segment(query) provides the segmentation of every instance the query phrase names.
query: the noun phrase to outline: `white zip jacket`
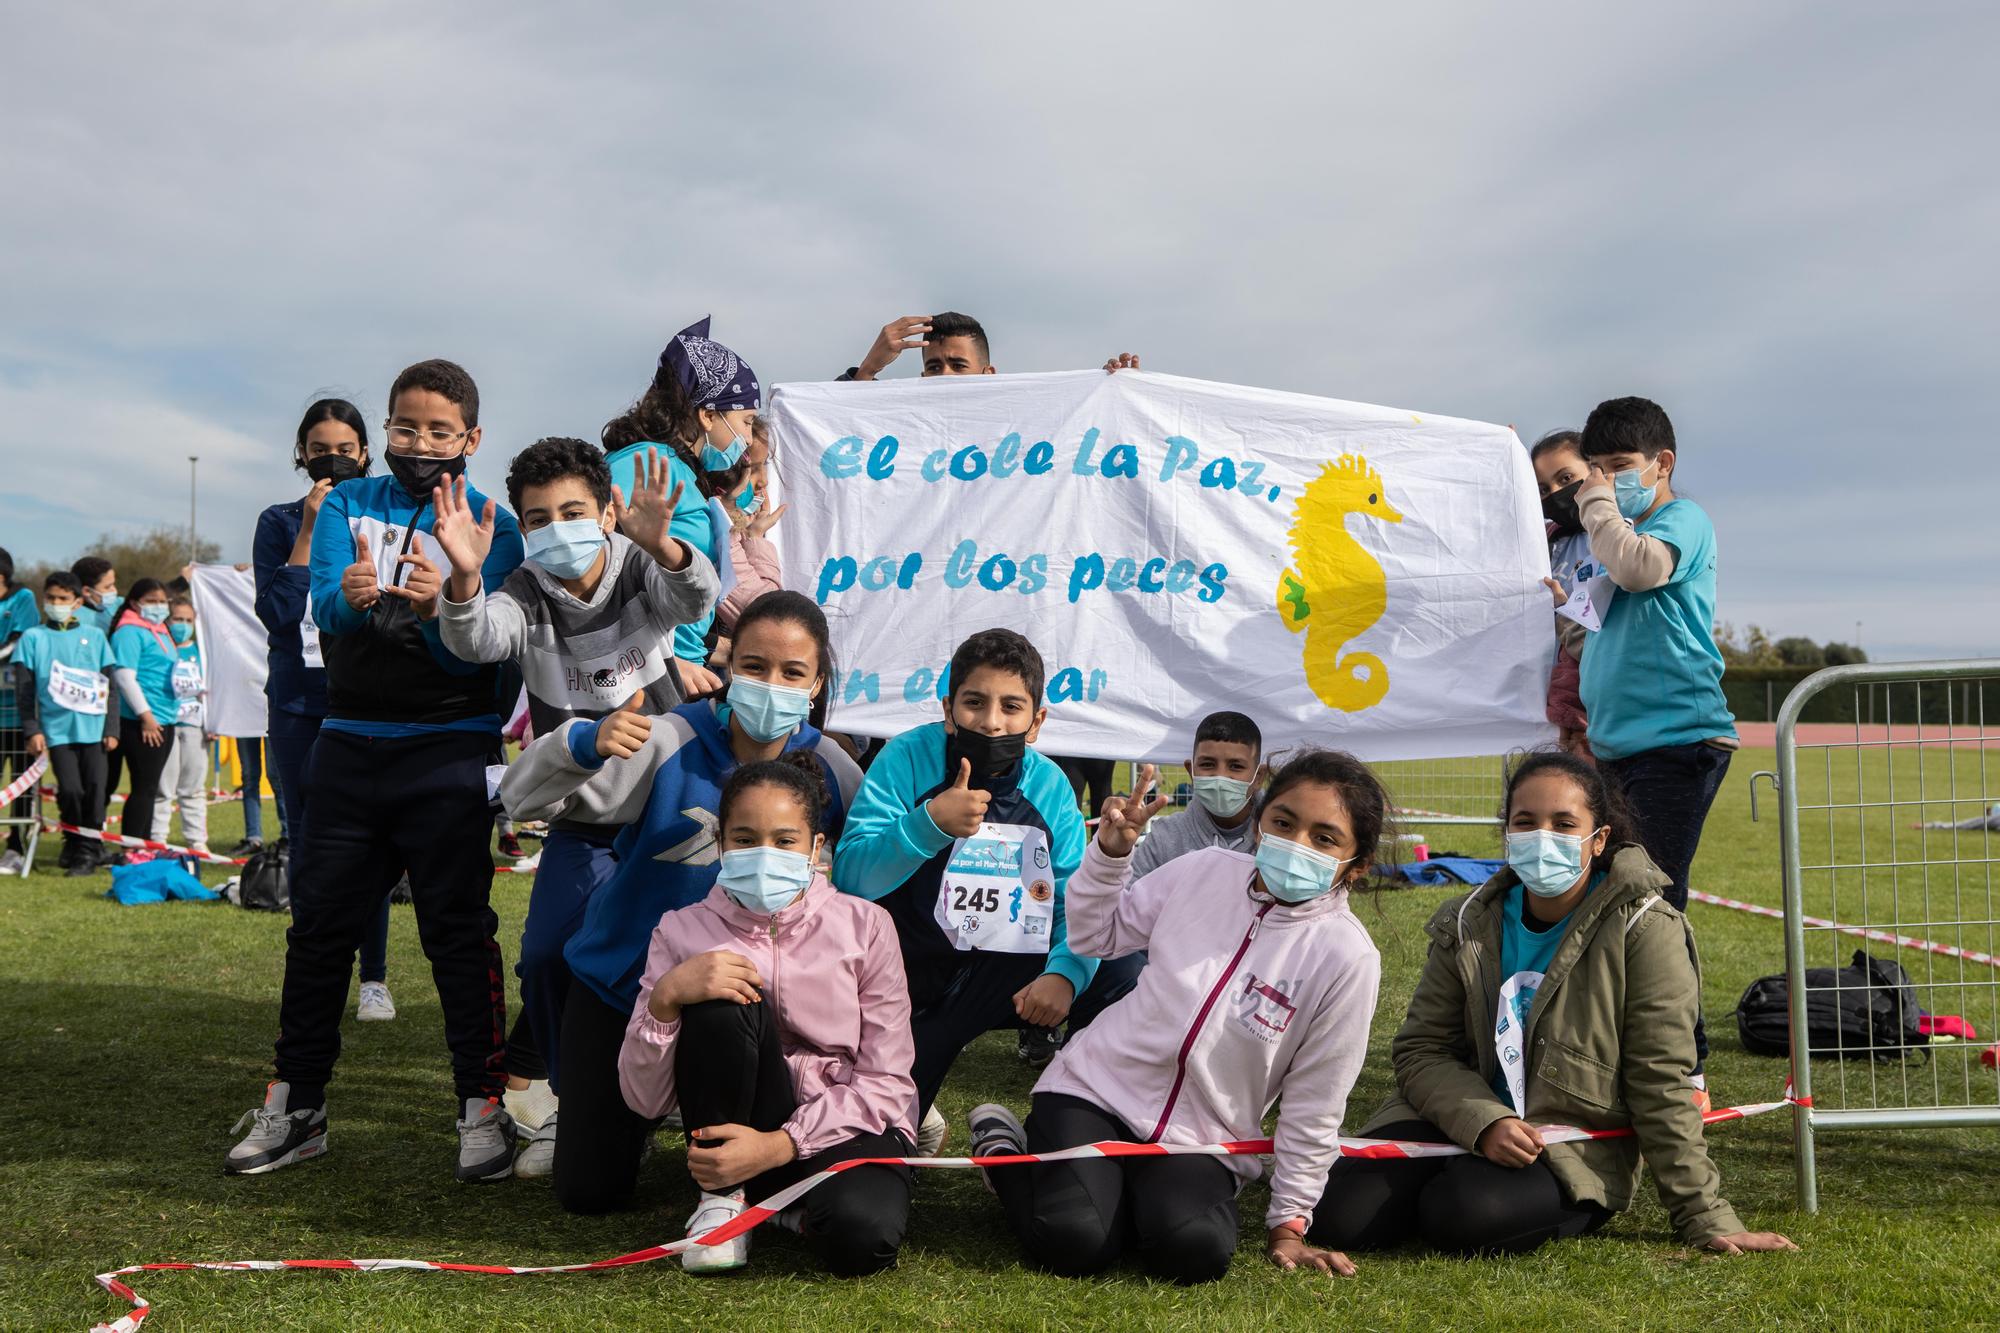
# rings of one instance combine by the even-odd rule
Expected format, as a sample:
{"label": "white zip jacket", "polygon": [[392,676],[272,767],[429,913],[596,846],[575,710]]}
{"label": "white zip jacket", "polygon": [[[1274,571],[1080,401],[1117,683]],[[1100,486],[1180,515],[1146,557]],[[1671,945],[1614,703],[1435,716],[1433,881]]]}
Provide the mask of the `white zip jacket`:
{"label": "white zip jacket", "polygon": [[[1136,988],[1065,1045],[1034,1090],[1080,1097],[1114,1114],[1145,1141],[1196,1144],[1261,1138],[1263,1118],[1281,1098],[1267,1227],[1298,1219],[1309,1225],[1333,1164],[1348,1096],[1365,1057],[1380,978],[1380,955],[1341,890],[1301,905],[1288,905],[1251,890],[1255,860],[1247,853],[1209,847],[1177,858],[1128,886],[1129,860],[1108,857],[1093,840],[1067,891],[1070,944],[1082,956],[1111,959],[1146,949],[1150,957]],[[1255,1158],[1224,1158],[1243,1181],[1256,1175]]]}

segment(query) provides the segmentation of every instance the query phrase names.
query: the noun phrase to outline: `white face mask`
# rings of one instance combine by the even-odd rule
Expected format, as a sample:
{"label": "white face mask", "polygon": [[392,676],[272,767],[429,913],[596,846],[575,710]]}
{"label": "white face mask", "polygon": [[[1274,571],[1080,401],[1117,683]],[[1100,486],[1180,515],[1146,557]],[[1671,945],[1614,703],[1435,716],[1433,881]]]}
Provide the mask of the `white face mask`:
{"label": "white face mask", "polygon": [[1246,781],[1220,776],[1200,776],[1192,778],[1190,785],[1196,798],[1210,815],[1217,818],[1231,818],[1241,812],[1247,803],[1251,784]]}

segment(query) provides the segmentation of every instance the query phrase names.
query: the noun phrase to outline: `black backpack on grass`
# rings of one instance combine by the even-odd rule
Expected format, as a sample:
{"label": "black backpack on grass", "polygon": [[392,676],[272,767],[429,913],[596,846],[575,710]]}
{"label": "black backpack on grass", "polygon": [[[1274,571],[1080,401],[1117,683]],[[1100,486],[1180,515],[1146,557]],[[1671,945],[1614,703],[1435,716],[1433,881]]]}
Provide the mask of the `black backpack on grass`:
{"label": "black backpack on grass", "polygon": [[[1912,980],[1901,966],[1856,949],[1851,965],[1841,968],[1824,967],[1807,970],[1807,1036],[1810,1055],[1865,1057],[1884,1062],[1905,1058],[1911,1048],[1924,1048],[1929,1040],[1917,1027],[1921,1015]],[[1787,979],[1780,974],[1758,979],[1746,989],[1735,1012],[1743,1047],[1757,1055],[1790,1056],[1791,1046]]]}
{"label": "black backpack on grass", "polygon": [[260,848],[247,861],[242,869],[238,883],[238,902],[245,909],[276,912],[289,912],[290,904],[288,878],[286,869],[287,851],[286,840],[281,838],[274,844]]}

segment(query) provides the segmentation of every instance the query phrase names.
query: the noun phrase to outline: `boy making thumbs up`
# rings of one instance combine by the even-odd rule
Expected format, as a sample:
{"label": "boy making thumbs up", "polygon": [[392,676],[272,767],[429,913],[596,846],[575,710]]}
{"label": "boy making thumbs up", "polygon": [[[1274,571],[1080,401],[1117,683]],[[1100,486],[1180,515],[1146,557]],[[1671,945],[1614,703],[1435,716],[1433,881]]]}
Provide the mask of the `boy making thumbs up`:
{"label": "boy making thumbs up", "polygon": [[[981,1033],[1025,1022],[1059,1024],[1095,974],[1097,962],[1074,956],[1067,947],[1062,895],[1088,837],[1068,782],[1054,763],[1030,748],[1045,718],[1043,658],[1026,638],[1012,631],[993,628],[969,637],[951,657],[945,720],[914,729],[891,741],[869,768],[835,853],[834,880],[841,890],[881,902],[895,920],[911,994],[918,1109],[928,1109],[958,1053]],[[920,1131],[919,1149],[935,1153],[942,1139],[940,1119]]]}

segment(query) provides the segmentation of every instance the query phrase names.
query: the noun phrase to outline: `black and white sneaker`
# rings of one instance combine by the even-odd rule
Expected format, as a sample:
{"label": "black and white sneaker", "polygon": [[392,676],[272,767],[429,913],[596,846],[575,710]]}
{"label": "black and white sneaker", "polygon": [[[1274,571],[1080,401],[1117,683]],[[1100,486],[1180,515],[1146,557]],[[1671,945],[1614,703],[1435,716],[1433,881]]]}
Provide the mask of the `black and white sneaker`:
{"label": "black and white sneaker", "polygon": [[460,1145],[455,1175],[460,1182],[479,1183],[500,1181],[512,1176],[518,1132],[516,1125],[497,1098],[467,1098],[464,1103],[464,1115],[457,1123]]}
{"label": "black and white sneaker", "polygon": [[308,1110],[289,1111],[288,1106],[290,1087],[285,1081],[269,1083],[264,1106],[246,1112],[235,1125],[233,1133],[251,1125],[250,1133],[231,1149],[225,1157],[224,1172],[231,1174],[262,1174],[324,1154],[327,1149],[327,1119],[324,1107]]}
{"label": "black and white sneaker", "polygon": [[1037,1070],[1045,1068],[1065,1043],[1061,1028],[1053,1027],[1025,1026],[1019,1029],[1017,1047],[1017,1058],[1030,1067]]}
{"label": "black and white sneaker", "polygon": [[[1018,1155],[1025,1152],[1025,1131],[1020,1120],[1009,1108],[995,1103],[976,1106],[967,1117],[971,1143],[971,1155],[975,1157]],[[990,1193],[993,1188],[989,1169],[981,1167],[981,1175]]]}

